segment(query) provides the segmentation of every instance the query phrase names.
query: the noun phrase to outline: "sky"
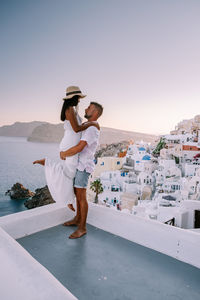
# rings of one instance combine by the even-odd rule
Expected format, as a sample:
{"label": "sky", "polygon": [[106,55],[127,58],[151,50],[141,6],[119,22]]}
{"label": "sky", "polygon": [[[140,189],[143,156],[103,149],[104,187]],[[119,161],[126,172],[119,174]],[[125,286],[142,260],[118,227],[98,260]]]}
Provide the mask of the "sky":
{"label": "sky", "polygon": [[0,0],[0,126],[11,124],[17,121],[26,122],[35,120],[59,123],[60,112],[65,94],[66,86],[77,85],[88,96],[80,102],[80,114],[84,116],[84,110],[92,100],[102,104],[104,108],[103,116],[99,120],[101,126],[153,134],[163,134],[173,130],[176,124],[184,119],[191,119],[200,112],[200,0],[194,0],[69,0]]}

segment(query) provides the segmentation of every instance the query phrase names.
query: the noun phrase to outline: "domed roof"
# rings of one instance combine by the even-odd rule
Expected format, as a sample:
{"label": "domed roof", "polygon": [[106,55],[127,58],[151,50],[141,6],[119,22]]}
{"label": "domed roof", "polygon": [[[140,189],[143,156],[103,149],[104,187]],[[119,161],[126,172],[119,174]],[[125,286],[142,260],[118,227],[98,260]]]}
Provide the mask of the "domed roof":
{"label": "domed roof", "polygon": [[143,160],[151,160],[151,157],[149,155],[145,155],[142,159]]}
{"label": "domed roof", "polygon": [[143,147],[141,147],[140,146],[139,151],[145,151],[147,150]]}

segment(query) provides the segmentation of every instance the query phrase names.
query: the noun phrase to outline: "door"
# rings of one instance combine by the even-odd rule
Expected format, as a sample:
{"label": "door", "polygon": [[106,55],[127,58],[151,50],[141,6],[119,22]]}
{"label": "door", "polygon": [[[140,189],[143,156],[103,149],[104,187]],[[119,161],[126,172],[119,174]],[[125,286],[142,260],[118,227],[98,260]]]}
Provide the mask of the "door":
{"label": "door", "polygon": [[195,210],[195,217],[194,224],[194,228],[200,228],[200,210]]}

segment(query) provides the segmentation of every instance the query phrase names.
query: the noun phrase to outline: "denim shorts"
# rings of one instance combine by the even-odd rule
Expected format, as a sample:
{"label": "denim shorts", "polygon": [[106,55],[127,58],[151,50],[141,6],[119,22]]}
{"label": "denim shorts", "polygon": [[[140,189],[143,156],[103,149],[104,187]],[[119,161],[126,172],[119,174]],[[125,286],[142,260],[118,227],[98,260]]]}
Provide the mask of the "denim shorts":
{"label": "denim shorts", "polygon": [[74,180],[74,187],[79,188],[84,188],[86,189],[87,187],[90,174],[91,173],[86,172],[86,170],[82,171],[81,171],[77,169],[76,172],[76,174]]}

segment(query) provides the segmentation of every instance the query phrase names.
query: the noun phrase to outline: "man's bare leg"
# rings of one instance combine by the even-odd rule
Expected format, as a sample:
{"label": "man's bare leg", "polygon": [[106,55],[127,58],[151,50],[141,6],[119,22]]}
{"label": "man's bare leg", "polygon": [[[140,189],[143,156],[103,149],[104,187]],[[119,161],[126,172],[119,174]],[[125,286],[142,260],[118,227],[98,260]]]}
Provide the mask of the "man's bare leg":
{"label": "man's bare leg", "polygon": [[45,159],[40,159],[42,160],[36,160],[32,163],[35,164],[40,164],[44,166],[45,164]]}
{"label": "man's bare leg", "polygon": [[80,209],[80,222],[78,226],[78,229],[73,233],[69,236],[69,238],[74,239],[79,238],[86,234],[87,232],[86,226],[86,222],[88,210],[88,205],[86,197],[86,189],[84,188],[76,188],[76,191],[77,203],[79,203]]}
{"label": "man's bare leg", "polygon": [[81,214],[80,209],[80,205],[77,199],[76,189],[75,187],[75,192],[76,198],[77,202],[76,200],[77,207],[77,211],[76,216],[72,219],[68,221],[63,224],[65,226],[78,226],[80,222],[80,212]]}

